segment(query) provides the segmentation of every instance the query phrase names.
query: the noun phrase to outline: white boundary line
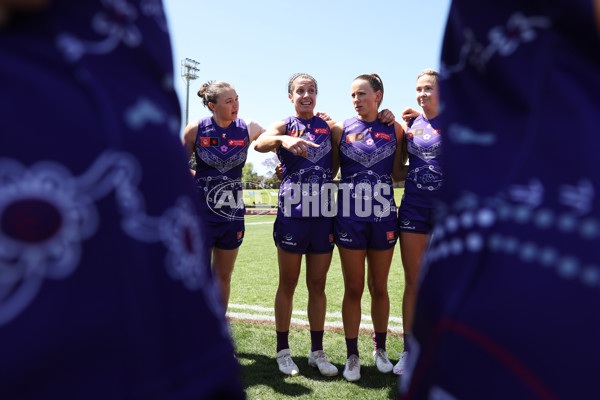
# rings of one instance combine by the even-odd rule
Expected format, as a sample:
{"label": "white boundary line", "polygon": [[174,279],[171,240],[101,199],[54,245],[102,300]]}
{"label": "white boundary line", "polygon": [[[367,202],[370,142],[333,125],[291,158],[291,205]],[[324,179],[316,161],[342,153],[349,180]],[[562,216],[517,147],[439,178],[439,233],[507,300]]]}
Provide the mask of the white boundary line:
{"label": "white boundary line", "polygon": [[[230,318],[246,320],[262,321],[275,323],[274,313],[273,309],[260,306],[235,304],[229,304],[229,311],[225,314]],[[325,328],[343,328],[342,317],[340,312],[334,312],[332,313],[327,313],[326,318],[339,319],[335,321],[325,321]],[[389,323],[388,330],[395,333],[402,333],[402,318],[396,317],[389,317]],[[372,317],[362,314],[361,321],[369,321],[360,324],[360,329],[373,330],[373,326],[370,322]],[[304,318],[292,318],[290,323],[303,326],[308,326],[308,320]],[[291,315],[307,317],[307,311],[293,311]],[[232,310],[253,311],[261,313],[259,314],[255,313],[239,312]]]}

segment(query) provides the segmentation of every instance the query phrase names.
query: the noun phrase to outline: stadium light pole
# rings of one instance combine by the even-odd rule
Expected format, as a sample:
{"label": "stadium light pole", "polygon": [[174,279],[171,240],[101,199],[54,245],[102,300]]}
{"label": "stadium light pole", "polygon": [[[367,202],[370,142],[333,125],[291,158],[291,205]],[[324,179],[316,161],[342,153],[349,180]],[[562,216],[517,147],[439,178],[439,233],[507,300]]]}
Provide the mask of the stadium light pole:
{"label": "stadium light pole", "polygon": [[185,123],[184,127],[188,125],[189,103],[189,91],[190,81],[198,78],[198,74],[199,68],[198,69],[199,62],[196,61],[189,58],[185,58],[185,59],[181,61],[181,75],[186,81],[186,94],[185,117]]}

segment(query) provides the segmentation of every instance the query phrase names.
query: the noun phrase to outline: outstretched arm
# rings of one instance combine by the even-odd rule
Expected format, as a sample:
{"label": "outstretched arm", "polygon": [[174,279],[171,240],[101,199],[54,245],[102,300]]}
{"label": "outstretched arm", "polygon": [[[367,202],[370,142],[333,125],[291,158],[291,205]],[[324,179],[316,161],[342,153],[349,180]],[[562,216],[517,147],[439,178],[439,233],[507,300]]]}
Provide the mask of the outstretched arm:
{"label": "outstretched arm", "polygon": [[271,125],[258,139],[255,146],[255,150],[264,153],[277,149],[282,146],[293,154],[298,156],[302,156],[306,157],[308,147],[321,147],[318,145],[300,138],[292,137],[285,134],[285,124],[282,120]]}

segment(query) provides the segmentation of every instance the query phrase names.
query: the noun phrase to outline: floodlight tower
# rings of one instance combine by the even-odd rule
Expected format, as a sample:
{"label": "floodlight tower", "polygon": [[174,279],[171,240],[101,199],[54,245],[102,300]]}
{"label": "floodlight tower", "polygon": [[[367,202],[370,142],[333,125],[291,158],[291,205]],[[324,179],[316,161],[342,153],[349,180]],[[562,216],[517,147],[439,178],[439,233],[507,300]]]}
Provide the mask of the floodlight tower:
{"label": "floodlight tower", "polygon": [[189,103],[189,91],[190,81],[198,78],[198,74],[199,68],[198,69],[199,62],[196,61],[189,58],[185,58],[185,59],[181,61],[181,75],[186,81],[186,94],[185,117],[185,127],[188,123]]}

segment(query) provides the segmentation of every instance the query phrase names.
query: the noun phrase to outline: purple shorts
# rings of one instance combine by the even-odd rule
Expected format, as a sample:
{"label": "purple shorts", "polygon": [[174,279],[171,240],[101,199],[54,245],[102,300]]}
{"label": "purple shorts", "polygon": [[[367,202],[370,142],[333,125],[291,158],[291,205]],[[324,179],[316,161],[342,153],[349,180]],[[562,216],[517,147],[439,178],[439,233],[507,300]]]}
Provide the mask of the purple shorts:
{"label": "purple shorts", "polygon": [[210,249],[214,247],[225,250],[232,250],[238,248],[242,243],[245,231],[244,220],[233,220],[235,221],[219,222],[206,222],[207,232],[206,236],[207,246]]}
{"label": "purple shorts", "polygon": [[287,252],[303,254],[309,253],[316,254],[323,254],[332,252],[334,247],[333,230],[333,218],[321,217],[323,218],[294,218],[277,216],[274,224],[273,237],[276,245]]}
{"label": "purple shorts", "polygon": [[434,208],[420,207],[408,204],[403,201],[398,211],[398,227],[399,231],[403,232],[425,234],[430,234],[433,229],[434,221]]}
{"label": "purple shorts", "polygon": [[395,219],[389,221],[375,222],[366,222],[353,220],[349,218],[340,217],[336,217],[334,223],[336,244],[345,248],[356,250],[362,250],[366,249],[373,250],[386,250],[395,246],[398,237],[397,230],[397,220]]}

